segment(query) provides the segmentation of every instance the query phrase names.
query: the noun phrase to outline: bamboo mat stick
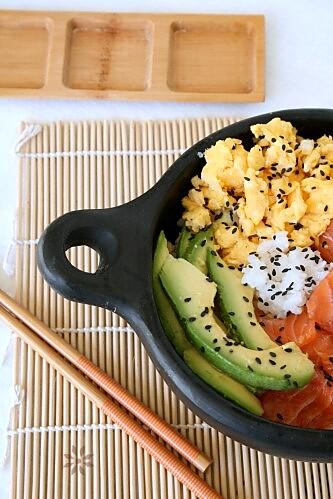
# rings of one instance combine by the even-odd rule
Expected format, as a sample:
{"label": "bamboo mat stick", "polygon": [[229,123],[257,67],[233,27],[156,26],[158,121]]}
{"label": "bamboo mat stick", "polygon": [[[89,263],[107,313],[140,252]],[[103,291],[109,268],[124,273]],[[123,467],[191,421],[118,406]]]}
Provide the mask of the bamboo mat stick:
{"label": "bamboo mat stick", "polygon": [[[111,400],[97,387],[82,374],[63,359],[63,357],[41,339],[30,329],[5,309],[6,308],[0,307],[0,317],[5,321],[8,326],[18,334],[39,354],[59,371],[66,379],[74,384],[79,389],[94,403],[117,423],[122,429],[128,433],[153,456],[159,462],[169,470],[181,481],[193,491],[199,498],[206,499],[217,499],[222,497],[197,475],[193,472],[165,447],[160,444],[151,434],[147,432],[132,418],[120,407]],[[89,364],[87,360],[88,372],[90,371]]]}

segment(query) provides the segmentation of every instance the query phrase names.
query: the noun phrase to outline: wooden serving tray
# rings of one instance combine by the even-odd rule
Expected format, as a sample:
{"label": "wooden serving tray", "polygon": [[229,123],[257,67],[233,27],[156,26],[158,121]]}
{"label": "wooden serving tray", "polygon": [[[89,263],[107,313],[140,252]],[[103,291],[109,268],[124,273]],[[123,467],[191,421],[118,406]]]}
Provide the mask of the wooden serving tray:
{"label": "wooden serving tray", "polygon": [[48,97],[190,101],[251,102],[264,100],[264,16],[171,14],[113,13],[19,11],[1,11],[0,13],[0,96],[25,97]]}

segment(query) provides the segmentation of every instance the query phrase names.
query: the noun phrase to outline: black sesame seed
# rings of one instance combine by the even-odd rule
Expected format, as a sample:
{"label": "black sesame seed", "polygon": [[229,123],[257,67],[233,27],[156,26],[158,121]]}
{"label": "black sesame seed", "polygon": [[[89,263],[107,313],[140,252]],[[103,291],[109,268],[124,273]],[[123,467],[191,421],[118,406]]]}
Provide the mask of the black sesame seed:
{"label": "black sesame seed", "polygon": [[279,368],[282,370],[286,368],[286,365],[283,365]]}
{"label": "black sesame seed", "polygon": [[275,162],[271,164],[272,168],[274,166],[278,166],[278,162]]}
{"label": "black sesame seed", "polygon": [[287,174],[288,173],[292,172],[292,167],[290,167],[286,169]]}
{"label": "black sesame seed", "polygon": [[333,376],[328,373],[324,371],[324,376],[328,381],[333,382]]}
{"label": "black sesame seed", "polygon": [[235,266],[230,265],[230,266],[227,267],[231,270],[235,270]]}
{"label": "black sesame seed", "polygon": [[217,352],[221,350],[219,349],[222,348],[218,346],[213,349]]}
{"label": "black sesame seed", "polygon": [[209,277],[206,277],[206,281],[211,283],[212,282],[214,281]]}
{"label": "black sesame seed", "polygon": [[196,317],[190,317],[189,320],[189,322],[194,322],[196,319]]}
{"label": "black sesame seed", "polygon": [[250,312],[247,313],[248,317],[253,317],[253,314]]}
{"label": "black sesame seed", "polygon": [[237,232],[237,228],[235,227],[234,227],[231,232],[233,233],[231,234],[235,234]]}
{"label": "black sesame seed", "polygon": [[325,205],[324,210],[324,212],[327,212],[328,210],[328,205]]}
{"label": "black sesame seed", "polygon": [[323,170],[319,170],[321,176],[325,176],[325,172]]}
{"label": "black sesame seed", "polygon": [[265,307],[269,306],[269,303],[268,302],[264,302],[264,306],[267,306]]}
{"label": "black sesame seed", "polygon": [[200,247],[204,247],[207,241],[206,240],[205,238],[204,240],[202,240],[200,244],[202,246]]}
{"label": "black sesame seed", "polygon": [[213,256],[217,256],[217,255],[216,251],[212,250],[211,249],[211,253]]}
{"label": "black sesame seed", "polygon": [[212,327],[212,325],[206,325],[205,328],[206,330],[210,330]]}
{"label": "black sesame seed", "polygon": [[290,347],[284,349],[285,352],[289,353],[293,351],[292,348],[288,348]]}
{"label": "black sesame seed", "polygon": [[282,270],[282,273],[286,273],[290,271],[292,269],[288,268],[286,268]]}
{"label": "black sesame seed", "polygon": [[284,374],[284,378],[287,379],[291,378],[291,375],[289,374]]}
{"label": "black sesame seed", "polygon": [[216,338],[214,338],[213,341],[213,343],[217,343],[218,339]]}
{"label": "black sesame seed", "polygon": [[200,315],[202,316],[200,317],[203,317],[209,313],[209,309],[208,307],[204,307],[206,308],[202,311]]}
{"label": "black sesame seed", "polygon": [[271,140],[272,143],[275,143],[276,142],[276,138],[273,137]]}
{"label": "black sesame seed", "polygon": [[184,299],[184,303],[185,302],[187,303],[191,301],[191,297],[188,297]]}
{"label": "black sesame seed", "polygon": [[231,311],[227,313],[229,314],[227,315],[234,316],[235,314],[235,312]]}
{"label": "black sesame seed", "polygon": [[249,302],[249,298],[245,296],[243,296],[243,300],[248,303]]}
{"label": "black sesame seed", "polygon": [[233,349],[231,349],[230,348],[229,353],[233,353]]}
{"label": "black sesame seed", "polygon": [[250,371],[253,372],[253,368],[249,365],[247,366]]}
{"label": "black sesame seed", "polygon": [[249,181],[250,181],[250,178],[249,177],[245,177],[244,175],[244,180]]}
{"label": "black sesame seed", "polygon": [[250,321],[250,325],[255,326],[257,325],[257,323],[252,321]]}
{"label": "black sesame seed", "polygon": [[269,355],[274,358],[276,357],[276,353],[274,352],[269,352]]}
{"label": "black sesame seed", "polygon": [[263,348],[259,347],[257,347],[257,351],[263,351]]}
{"label": "black sesame seed", "polygon": [[258,357],[256,357],[255,360],[258,364],[261,364],[262,363],[260,358]]}
{"label": "black sesame seed", "polygon": [[282,150],[284,151],[286,149],[286,145],[284,143],[281,147]]}
{"label": "black sesame seed", "polygon": [[287,153],[291,153],[294,151],[291,149],[286,150]]}
{"label": "black sesame seed", "polygon": [[276,362],[271,359],[269,359],[270,364],[275,366],[276,364]]}
{"label": "black sesame seed", "polygon": [[282,139],[286,138],[284,136],[280,135],[278,136]]}
{"label": "black sesame seed", "polygon": [[204,346],[202,346],[201,345],[200,350],[203,354],[205,351],[205,350]]}

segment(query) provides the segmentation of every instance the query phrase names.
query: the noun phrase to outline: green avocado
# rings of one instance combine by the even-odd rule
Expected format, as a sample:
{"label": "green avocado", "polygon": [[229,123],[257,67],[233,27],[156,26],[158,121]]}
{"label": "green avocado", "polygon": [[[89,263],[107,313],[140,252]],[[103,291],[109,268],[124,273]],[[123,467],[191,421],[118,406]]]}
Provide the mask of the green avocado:
{"label": "green avocado", "polygon": [[198,232],[195,236],[190,242],[184,258],[197,267],[197,268],[207,275],[208,272],[207,266],[206,262],[208,249],[209,250],[213,249],[214,233],[213,226],[210,226],[208,229]]}
{"label": "green avocado", "polygon": [[217,285],[218,301],[222,320],[232,336],[242,342],[250,349],[265,349],[277,347],[257,321],[253,305],[253,301],[254,291],[248,286],[243,285],[241,282],[242,275],[240,271],[232,266],[229,266],[214,252],[209,251],[207,255],[207,263],[209,275]]}
{"label": "green avocado", "polygon": [[263,409],[260,402],[245,386],[218,370],[207,361],[198,351],[193,348],[184,351],[184,360],[191,370],[212,387],[227,398],[235,402],[239,405],[247,409],[254,414],[261,415],[263,414]]}
{"label": "green avocado", "polygon": [[313,364],[300,350],[295,343],[288,343],[282,346],[275,346],[266,350],[257,351],[246,348],[229,337],[226,331],[214,320],[213,308],[217,285],[193,265],[184,259],[176,259],[169,254],[160,272],[160,278],[164,288],[174,306],[177,313],[185,328],[187,335],[191,342],[203,355],[213,365],[241,383],[260,389],[285,390],[303,386],[309,382],[315,372]]}
{"label": "green avocado", "polygon": [[165,293],[158,276],[165,261],[169,257],[169,252],[167,246],[167,241],[162,231],[159,236],[155,252],[153,264],[153,288],[155,300],[161,322],[164,330],[179,355],[183,356],[186,363],[192,371],[218,392],[255,414],[261,415],[263,411],[260,401],[245,387],[217,369],[208,362],[193,346],[186,337],[184,330],[168,298]]}
{"label": "green avocado", "polygon": [[193,234],[185,227],[183,227],[178,240],[176,248],[176,254],[177,258],[184,258],[190,242],[191,238],[194,238],[194,234]]}

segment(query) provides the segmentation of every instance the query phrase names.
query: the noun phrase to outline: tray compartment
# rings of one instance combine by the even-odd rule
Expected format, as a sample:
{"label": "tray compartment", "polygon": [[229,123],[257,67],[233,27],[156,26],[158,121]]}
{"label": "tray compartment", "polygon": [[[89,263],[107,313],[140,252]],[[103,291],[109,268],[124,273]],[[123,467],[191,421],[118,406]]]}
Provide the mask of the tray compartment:
{"label": "tray compartment", "polygon": [[170,46],[168,68],[168,87],[175,92],[224,93],[249,93],[253,91],[254,85],[256,59],[255,48],[255,31],[251,22],[247,21],[242,22],[226,19],[219,22],[203,21],[188,22],[184,21],[172,22],[170,32]]}
{"label": "tray compartment", "polygon": [[72,19],[69,24],[69,32],[64,71],[64,84],[72,89],[111,90],[143,91],[150,87],[152,56],[153,24],[147,20],[130,20],[122,21],[116,17],[108,21],[81,18]]}
{"label": "tray compartment", "polygon": [[44,87],[46,78],[50,33],[52,26],[52,21],[47,18],[18,18],[0,18],[0,88],[37,89]]}

